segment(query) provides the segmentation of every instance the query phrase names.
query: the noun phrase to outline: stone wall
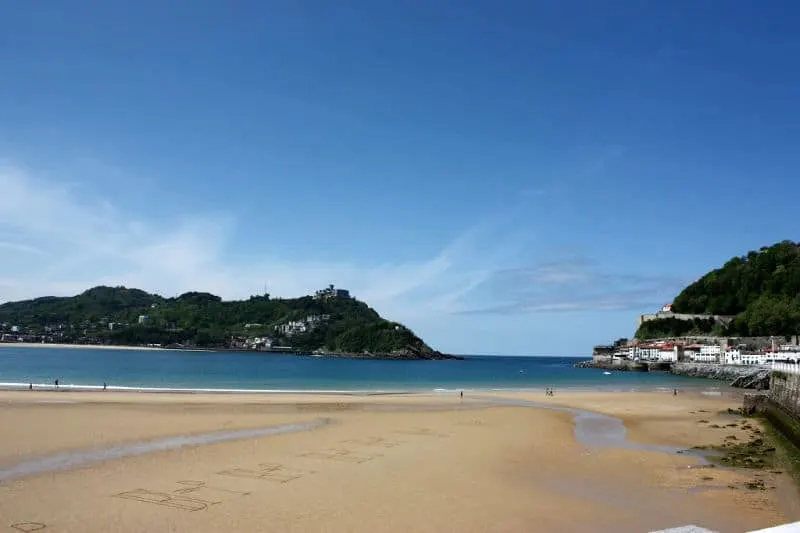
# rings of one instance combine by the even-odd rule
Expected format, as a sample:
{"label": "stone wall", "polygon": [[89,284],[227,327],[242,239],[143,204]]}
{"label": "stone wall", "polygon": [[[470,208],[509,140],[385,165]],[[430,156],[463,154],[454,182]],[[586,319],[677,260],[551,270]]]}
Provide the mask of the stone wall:
{"label": "stone wall", "polygon": [[771,376],[770,385],[770,400],[782,408],[794,417],[800,419],[800,375],[781,371],[774,371]]}
{"label": "stone wall", "polygon": [[682,320],[707,319],[713,319],[718,323],[725,325],[729,324],[735,317],[734,316],[698,314],[674,313],[670,311],[661,311],[654,313],[640,315],[637,322],[637,329],[645,322],[653,320],[671,318]]}
{"label": "stone wall", "polygon": [[743,413],[748,416],[756,414],[758,412],[762,412],[769,399],[768,393],[762,392],[749,392],[744,394],[743,401]]}

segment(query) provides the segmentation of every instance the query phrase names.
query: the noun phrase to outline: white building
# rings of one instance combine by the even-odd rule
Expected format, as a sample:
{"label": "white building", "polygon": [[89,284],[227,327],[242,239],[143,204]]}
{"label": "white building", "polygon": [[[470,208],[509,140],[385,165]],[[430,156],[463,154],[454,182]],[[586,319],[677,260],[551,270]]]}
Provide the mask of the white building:
{"label": "white building", "polygon": [[646,346],[638,346],[634,348],[633,358],[635,359],[647,361],[655,361],[659,360],[660,349],[656,347]]}
{"label": "white building", "polygon": [[733,365],[742,364],[742,355],[741,350],[737,349],[729,349],[725,351],[723,360],[725,364]]}
{"label": "white building", "polygon": [[746,365],[764,365],[768,363],[769,354],[763,353],[741,353],[741,364]]}
{"label": "white building", "polygon": [[277,327],[278,331],[288,336],[295,335],[295,334],[304,333],[308,331],[308,326],[306,322],[302,321],[291,321]]}
{"label": "white building", "polygon": [[619,358],[634,359],[634,348],[630,347],[624,347],[614,352],[613,357]]}
{"label": "white building", "polygon": [[800,351],[780,350],[782,351],[771,352],[767,352],[766,356],[767,358],[767,362],[777,361],[778,362],[791,362],[796,363],[800,361]]}
{"label": "white building", "polygon": [[722,355],[722,351],[720,345],[702,345],[697,353],[696,351],[686,352],[690,359],[695,362],[718,362]]}
{"label": "white building", "polygon": [[668,345],[660,347],[659,353],[658,360],[664,362],[676,362],[678,359],[678,346],[672,347]]}
{"label": "white building", "polygon": [[345,289],[336,289],[332,283],[326,288],[315,292],[314,298],[320,300],[337,297],[340,298],[348,299],[351,297],[349,291]]}
{"label": "white building", "polygon": [[149,316],[147,315],[139,315],[138,320],[138,324],[146,324],[149,320]]}
{"label": "white building", "polygon": [[270,337],[253,337],[248,339],[244,342],[246,346],[251,349],[264,349],[268,350],[271,348],[273,341]]}
{"label": "white building", "polygon": [[724,352],[722,360],[723,360],[724,364],[735,365],[763,365],[768,363],[772,358],[772,354],[768,353],[747,353],[738,348],[734,349],[729,349]]}

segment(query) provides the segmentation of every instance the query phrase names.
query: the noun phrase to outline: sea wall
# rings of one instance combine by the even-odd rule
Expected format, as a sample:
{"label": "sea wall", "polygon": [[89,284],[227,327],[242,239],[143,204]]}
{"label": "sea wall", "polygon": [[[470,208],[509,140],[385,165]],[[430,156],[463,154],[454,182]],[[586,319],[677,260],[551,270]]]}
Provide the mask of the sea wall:
{"label": "sea wall", "polygon": [[698,314],[674,313],[670,311],[660,311],[655,313],[640,315],[637,322],[637,327],[641,327],[644,322],[661,319],[671,318],[680,320],[713,319],[718,323],[727,325],[736,317],[732,316],[720,315]]}
{"label": "sea wall", "polygon": [[772,372],[770,383],[770,400],[795,418],[800,420],[800,376],[799,374],[777,370]]}

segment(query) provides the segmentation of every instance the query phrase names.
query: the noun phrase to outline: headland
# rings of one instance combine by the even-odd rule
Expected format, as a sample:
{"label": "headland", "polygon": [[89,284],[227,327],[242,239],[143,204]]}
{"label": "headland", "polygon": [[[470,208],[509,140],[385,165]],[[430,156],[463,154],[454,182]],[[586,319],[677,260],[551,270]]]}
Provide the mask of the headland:
{"label": "headland", "polygon": [[228,301],[209,293],[190,292],[168,299],[139,289],[98,286],[71,297],[43,297],[0,305],[0,343],[92,347],[122,347],[255,352],[396,360],[457,359],[462,357],[442,353],[432,348],[405,325],[385,319],[365,303],[352,296],[349,291],[331,285],[310,295],[294,298],[273,298],[267,294],[253,296],[246,300]]}
{"label": "headland", "polygon": [[800,363],[800,294],[800,243],[784,241],[730,260],[721,267],[711,271],[686,287],[669,303],[656,312],[638,316],[634,339],[620,338],[611,344],[594,346],[592,359],[577,366],[621,370],[667,370],[679,375],[729,380],[737,387],[761,389],[769,385],[769,368],[776,363]]}

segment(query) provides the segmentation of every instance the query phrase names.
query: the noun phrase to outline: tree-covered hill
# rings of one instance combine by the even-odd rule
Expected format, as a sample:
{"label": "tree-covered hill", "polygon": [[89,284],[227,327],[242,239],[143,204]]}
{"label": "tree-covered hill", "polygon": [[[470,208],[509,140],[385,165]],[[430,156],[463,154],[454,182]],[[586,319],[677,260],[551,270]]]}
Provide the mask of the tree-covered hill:
{"label": "tree-covered hill", "polygon": [[6,334],[15,325],[20,334],[55,342],[73,342],[124,345],[158,344],[162,345],[179,344],[195,347],[231,347],[240,345],[248,339],[269,339],[273,345],[290,346],[297,350],[360,354],[367,352],[378,354],[403,354],[423,357],[440,355],[403,325],[385,320],[364,302],[348,297],[315,298],[311,296],[289,299],[271,298],[268,294],[239,301],[225,301],[210,293],[189,292],[174,298],[166,298],[137,289],[99,286],[72,297],[44,297],[0,305],[0,321]]}
{"label": "tree-covered hill", "polygon": [[711,271],[684,289],[674,300],[672,310],[677,313],[728,315],[737,317],[726,327],[721,327],[712,320],[682,323],[676,326],[677,322],[667,323],[670,319],[656,320],[644,323],[637,334],[639,338],[685,334],[675,329],[685,329],[690,325],[692,333],[716,333],[721,335],[740,336],[800,335],[800,244],[790,241],[784,241],[769,247],[763,247],[758,251],[751,251],[747,255],[731,259],[720,268]]}

